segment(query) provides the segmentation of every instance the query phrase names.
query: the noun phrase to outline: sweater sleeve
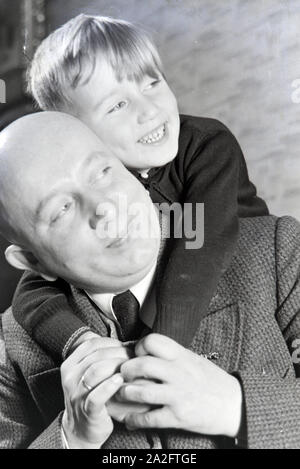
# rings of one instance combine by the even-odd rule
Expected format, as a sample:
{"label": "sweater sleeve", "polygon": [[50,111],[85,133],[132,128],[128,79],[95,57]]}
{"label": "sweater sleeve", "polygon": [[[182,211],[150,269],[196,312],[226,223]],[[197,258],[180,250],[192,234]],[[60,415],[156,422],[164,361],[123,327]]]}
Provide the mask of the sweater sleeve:
{"label": "sweater sleeve", "polygon": [[67,298],[67,284],[61,280],[53,282],[49,282],[32,272],[25,272],[18,285],[13,299],[12,308],[14,316],[17,321],[41,347],[53,357],[60,360],[65,358],[73,342],[83,333],[90,329],[73,313]]}
{"label": "sweater sleeve", "polygon": [[[193,213],[184,211],[184,217],[183,237],[174,241],[159,292],[160,298],[157,318],[155,326],[156,331],[170,336],[182,344],[188,346],[202,318],[206,315],[210,301],[215,292],[221,276],[229,266],[236,244],[238,233],[238,196],[239,172],[243,155],[237,141],[226,127],[218,122],[203,136],[195,131],[192,139],[184,150],[185,155],[183,171],[184,177],[184,207],[193,208]],[[193,224],[196,229],[196,236],[194,240],[188,239],[186,226]],[[199,204],[203,204],[205,217],[201,217],[201,208]],[[204,241],[203,245],[199,244],[202,237]]]}
{"label": "sweater sleeve", "polygon": [[[300,336],[300,224],[290,217],[283,217],[277,221],[276,246],[277,292],[277,307],[276,318],[290,353],[291,359],[283,376],[273,374],[263,373],[256,375],[250,372],[241,372],[240,376],[245,396],[248,442],[248,448],[269,449],[300,448],[300,360],[299,356]],[[276,350],[273,358],[276,360]]]}

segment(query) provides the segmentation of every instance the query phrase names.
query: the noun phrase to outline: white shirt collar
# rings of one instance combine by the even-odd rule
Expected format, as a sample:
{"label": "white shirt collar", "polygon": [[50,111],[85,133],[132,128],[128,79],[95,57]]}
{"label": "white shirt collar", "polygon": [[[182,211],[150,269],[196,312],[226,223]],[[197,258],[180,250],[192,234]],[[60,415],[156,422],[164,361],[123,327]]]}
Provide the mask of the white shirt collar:
{"label": "white shirt collar", "polygon": [[[140,305],[142,307],[147,295],[151,288],[154,278],[156,267],[156,262],[147,275],[139,282],[135,285],[130,288],[130,291],[134,294]],[[90,298],[100,309],[107,317],[116,321],[112,306],[113,297],[119,293],[93,294],[86,291],[87,294]]]}

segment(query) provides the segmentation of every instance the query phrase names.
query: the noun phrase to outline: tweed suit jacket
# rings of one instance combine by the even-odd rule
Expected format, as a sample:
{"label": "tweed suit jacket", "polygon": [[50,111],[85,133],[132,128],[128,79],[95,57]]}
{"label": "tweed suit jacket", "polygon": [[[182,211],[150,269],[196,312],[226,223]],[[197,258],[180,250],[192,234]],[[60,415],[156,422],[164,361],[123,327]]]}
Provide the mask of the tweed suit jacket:
{"label": "tweed suit jacket", "polygon": [[[237,249],[230,267],[224,274],[209,307],[209,313],[200,323],[189,348],[198,354],[218,353],[217,364],[228,372],[238,375],[242,384],[245,401],[249,448],[300,448],[300,369],[294,347],[296,339],[300,338],[300,224],[291,217],[278,218],[269,216],[241,220],[240,235]],[[0,448],[62,448],[60,422],[64,405],[59,366],[34,342],[14,319],[9,309],[2,317],[0,337]],[[225,439],[175,430],[171,430],[164,433],[164,447],[172,449],[223,448]],[[103,448],[150,448],[155,431],[140,431],[128,432],[123,426],[118,424]],[[106,337],[109,333],[98,312],[82,291],[70,288],[70,301],[79,317],[100,334]]]}

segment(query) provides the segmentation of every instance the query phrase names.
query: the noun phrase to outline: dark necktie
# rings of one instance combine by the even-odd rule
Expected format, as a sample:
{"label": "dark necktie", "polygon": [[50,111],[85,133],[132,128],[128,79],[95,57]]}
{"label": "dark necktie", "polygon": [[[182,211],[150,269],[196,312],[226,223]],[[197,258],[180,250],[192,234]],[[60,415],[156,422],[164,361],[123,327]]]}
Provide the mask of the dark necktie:
{"label": "dark necktie", "polygon": [[138,302],[136,298],[129,289],[124,292],[113,297],[112,306],[116,317],[120,325],[122,333],[122,337],[124,341],[128,341],[138,339],[141,333],[144,326],[142,322],[139,317],[139,311],[140,307]]}

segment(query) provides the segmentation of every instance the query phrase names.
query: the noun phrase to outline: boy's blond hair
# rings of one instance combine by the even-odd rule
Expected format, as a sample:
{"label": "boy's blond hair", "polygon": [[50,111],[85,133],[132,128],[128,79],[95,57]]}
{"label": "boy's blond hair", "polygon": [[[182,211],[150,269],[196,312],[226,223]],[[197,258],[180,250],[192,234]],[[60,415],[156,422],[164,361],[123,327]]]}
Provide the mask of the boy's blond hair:
{"label": "boy's blond hair", "polygon": [[115,71],[117,79],[120,80],[125,77],[131,80],[139,80],[147,74],[156,79],[158,72],[162,73],[162,65],[156,48],[145,32],[134,25],[128,22],[107,17],[95,16],[80,14],[49,35],[37,49],[28,72],[28,89],[42,110],[72,111],[72,103],[68,96],[68,89],[73,88],[88,81],[94,70],[97,57],[105,60]]}

